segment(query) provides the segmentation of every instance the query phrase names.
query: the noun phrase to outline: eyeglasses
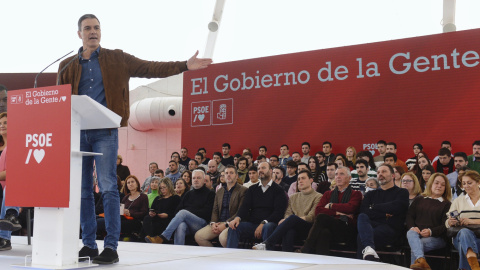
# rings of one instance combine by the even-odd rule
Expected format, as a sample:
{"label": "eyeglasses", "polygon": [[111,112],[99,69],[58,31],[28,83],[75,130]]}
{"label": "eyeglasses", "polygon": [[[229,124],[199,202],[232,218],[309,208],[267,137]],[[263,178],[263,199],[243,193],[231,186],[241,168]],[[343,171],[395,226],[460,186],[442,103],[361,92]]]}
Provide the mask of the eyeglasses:
{"label": "eyeglasses", "polygon": [[413,182],[413,180],[402,180],[402,183],[406,183],[404,184],[409,183]]}

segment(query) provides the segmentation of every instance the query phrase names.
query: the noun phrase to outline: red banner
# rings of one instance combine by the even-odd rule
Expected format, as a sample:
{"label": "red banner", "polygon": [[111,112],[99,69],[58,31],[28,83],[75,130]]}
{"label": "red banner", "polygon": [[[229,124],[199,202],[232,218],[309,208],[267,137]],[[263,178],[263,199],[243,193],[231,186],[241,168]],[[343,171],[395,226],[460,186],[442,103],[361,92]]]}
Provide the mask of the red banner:
{"label": "red banner", "polygon": [[421,143],[431,158],[436,156],[442,140],[452,141],[453,152],[464,151],[471,155],[472,141],[480,139],[478,124],[480,116],[476,111],[478,103],[477,92],[480,87],[480,68],[479,63],[480,41],[480,29],[471,30],[389,41],[268,57],[217,64],[203,70],[185,73],[183,102],[182,145],[194,152],[200,147],[206,147],[209,157],[215,151],[220,151],[222,143],[229,142],[232,147],[232,153],[241,153],[243,148],[249,147],[256,156],[259,145],[267,145],[269,155],[278,154],[281,144],[290,145],[290,153],[301,150],[301,142],[310,141],[312,152],[321,151],[323,141],[331,141],[334,153],[345,153],[347,146],[353,146],[359,151],[363,150],[376,151],[376,142],[381,139],[396,142],[398,146],[397,156],[404,160],[412,156],[413,143]]}
{"label": "red banner", "polygon": [[70,177],[71,91],[70,85],[48,87],[12,91],[8,91],[8,152],[7,161],[8,167],[6,184],[7,188],[6,204],[27,207],[69,207]]}

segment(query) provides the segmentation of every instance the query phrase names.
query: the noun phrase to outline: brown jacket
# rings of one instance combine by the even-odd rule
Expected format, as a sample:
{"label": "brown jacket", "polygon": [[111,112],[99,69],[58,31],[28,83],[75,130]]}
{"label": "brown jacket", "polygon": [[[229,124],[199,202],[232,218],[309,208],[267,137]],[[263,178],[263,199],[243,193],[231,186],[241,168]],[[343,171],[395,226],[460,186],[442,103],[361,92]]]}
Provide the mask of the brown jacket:
{"label": "brown jacket", "polygon": [[[236,217],[238,211],[243,201],[245,194],[248,189],[240,184],[236,183],[235,188],[232,193],[229,204],[229,212],[230,216],[227,220],[228,222],[232,220]],[[221,187],[217,192],[215,197],[214,204],[212,212],[211,222],[219,222],[220,214],[221,214],[223,198],[225,189]]]}
{"label": "brown jacket", "polygon": [[[99,57],[99,62],[102,75],[105,92],[105,96],[108,108],[122,117],[121,126],[127,126],[129,115],[129,81],[130,77],[154,78],[162,78],[178,74],[187,70],[186,61],[180,62],[158,62],[141,60],[120,50],[112,50],[100,48]],[[82,68],[80,62],[75,59],[63,72],[59,81],[60,84],[72,84],[72,94],[78,94],[78,89]],[[74,57],[78,57],[77,54],[62,61],[59,67],[59,71]]]}

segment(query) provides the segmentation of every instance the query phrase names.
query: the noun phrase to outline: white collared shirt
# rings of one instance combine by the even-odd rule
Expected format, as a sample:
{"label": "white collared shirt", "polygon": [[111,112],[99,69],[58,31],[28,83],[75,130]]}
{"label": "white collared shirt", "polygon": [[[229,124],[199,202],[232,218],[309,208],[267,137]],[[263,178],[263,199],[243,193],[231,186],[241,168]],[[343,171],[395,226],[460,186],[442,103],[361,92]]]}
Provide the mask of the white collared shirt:
{"label": "white collared shirt", "polygon": [[[437,201],[443,202],[444,201],[443,197],[439,197],[433,200],[439,200]],[[431,197],[425,197],[427,198],[434,199]]]}
{"label": "white collared shirt", "polygon": [[262,181],[259,181],[259,185],[262,189],[262,190],[264,194],[271,185],[272,185],[273,181],[274,180],[270,180],[267,184],[268,185],[264,186],[262,185]]}
{"label": "white collared shirt", "polygon": [[467,201],[469,205],[473,207],[477,207],[480,206],[480,201],[479,199],[475,205],[474,205],[471,199],[468,194],[465,194],[466,201]]}

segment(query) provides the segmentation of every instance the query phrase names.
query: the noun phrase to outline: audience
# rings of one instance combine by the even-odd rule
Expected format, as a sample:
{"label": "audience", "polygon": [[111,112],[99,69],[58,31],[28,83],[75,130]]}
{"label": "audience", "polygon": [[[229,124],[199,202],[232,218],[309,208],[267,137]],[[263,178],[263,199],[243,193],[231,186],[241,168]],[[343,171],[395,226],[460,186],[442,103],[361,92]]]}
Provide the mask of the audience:
{"label": "audience", "polygon": [[404,173],[400,178],[401,182],[401,186],[400,187],[405,189],[408,191],[409,195],[409,205],[411,205],[415,198],[419,196],[422,192],[422,190],[418,181],[417,177],[411,172],[407,172],[409,173]]}

